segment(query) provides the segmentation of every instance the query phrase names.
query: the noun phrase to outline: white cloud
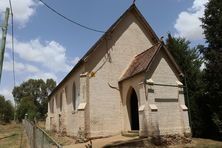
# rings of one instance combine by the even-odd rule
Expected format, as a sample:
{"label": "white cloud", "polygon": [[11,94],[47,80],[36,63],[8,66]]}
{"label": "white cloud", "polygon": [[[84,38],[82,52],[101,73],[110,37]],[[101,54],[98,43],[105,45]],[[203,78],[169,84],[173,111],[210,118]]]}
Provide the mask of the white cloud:
{"label": "white cloud", "polygon": [[[36,8],[39,4],[40,3],[34,0],[11,0],[12,4],[13,11],[14,17],[15,22],[16,22],[22,27],[26,26],[25,25],[29,20],[32,15],[36,13],[35,12]],[[6,7],[9,7],[9,1],[7,0],[0,0],[0,13],[3,14],[5,14],[2,12],[5,12]],[[3,15],[2,16],[3,18]]]}
{"label": "white cloud", "polygon": [[[50,41],[42,42],[41,43],[39,39],[34,39],[27,42],[22,42],[15,39],[14,38],[15,48],[15,53],[17,53],[21,59],[22,59],[28,62],[34,62],[43,66],[51,71],[56,72],[68,72],[71,68],[71,67],[68,63],[66,53],[66,48],[62,46],[62,45],[55,41]],[[8,35],[7,46],[7,48],[11,48],[10,45],[10,35]]]}
{"label": "white cloud", "polygon": [[53,80],[57,81],[58,80],[56,75],[54,73],[46,72],[39,72],[37,73],[33,76],[29,76],[28,75],[27,80],[30,79],[43,79],[45,81],[48,79],[52,78]]}
{"label": "white cloud", "polygon": [[201,27],[201,22],[199,18],[203,17],[205,8],[205,4],[209,1],[207,0],[194,0],[192,7],[188,8],[187,10],[182,12],[179,14],[175,24],[174,27],[176,30],[177,31],[176,36],[184,37],[191,40],[196,40],[203,39],[204,37],[203,33],[203,29]]}
{"label": "white cloud", "polygon": [[[55,41],[43,41],[43,42],[38,39],[34,39],[29,41],[20,41],[15,38],[14,40],[15,50],[15,68],[16,74],[20,75],[16,76],[17,80],[15,81],[20,81],[21,82],[30,79],[41,79],[45,80],[49,78],[51,78],[58,82],[60,81],[61,76],[69,71],[73,66],[73,64],[75,64],[79,61],[79,57],[75,57],[74,60],[68,60],[71,59],[67,57],[66,52],[66,48],[62,46],[62,45]],[[13,70],[12,59],[10,52],[11,52],[11,37],[9,34],[7,37],[6,49],[8,49],[5,55],[6,59],[5,57],[3,68],[4,72],[10,72]]]}
{"label": "white cloud", "polygon": [[79,62],[80,58],[79,57],[75,57],[73,61],[70,62],[74,65],[75,65]]}
{"label": "white cloud", "polygon": [[[24,64],[19,62],[15,62],[15,72],[19,72],[26,73],[26,72],[35,73],[39,71],[40,70],[36,67],[32,65],[28,64]],[[4,61],[3,66],[3,70],[6,71],[13,71],[13,63],[10,59],[10,61]]]}
{"label": "white cloud", "polygon": [[32,65],[26,64],[26,67],[27,71],[32,72],[38,72],[40,70],[38,68]]}
{"label": "white cloud", "polygon": [[2,89],[1,91],[0,89],[0,94],[4,96],[7,100],[11,100],[12,103],[14,103],[12,92],[12,89]]}
{"label": "white cloud", "polygon": [[[69,71],[70,71],[73,66],[73,64],[75,64],[79,61],[79,57],[75,57],[74,60],[68,60],[71,59],[66,56],[66,48],[62,46],[62,45],[55,41],[46,41],[42,42],[38,39],[34,39],[29,41],[20,41],[15,38],[14,40],[15,50],[15,59],[16,83],[28,80],[29,79],[41,79],[45,80],[51,78],[58,82],[60,82],[61,76]],[[6,54],[3,67],[4,72],[10,72],[14,69],[13,68],[12,58],[10,53],[12,49],[11,48],[11,37],[9,34],[7,37],[6,49],[10,49],[6,52]]]}
{"label": "white cloud", "polygon": [[5,52],[4,55],[4,59],[9,59],[10,57],[9,53],[7,52]]}

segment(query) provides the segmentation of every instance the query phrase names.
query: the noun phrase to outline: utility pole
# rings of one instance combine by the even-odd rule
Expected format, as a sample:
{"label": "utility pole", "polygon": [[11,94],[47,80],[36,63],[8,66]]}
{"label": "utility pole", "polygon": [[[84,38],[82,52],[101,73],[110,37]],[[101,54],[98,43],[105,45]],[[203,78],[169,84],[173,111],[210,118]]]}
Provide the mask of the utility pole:
{"label": "utility pole", "polygon": [[6,8],[5,17],[4,22],[2,28],[2,39],[0,49],[0,80],[1,82],[2,71],[4,56],[6,41],[7,29],[8,25],[9,13],[9,8]]}

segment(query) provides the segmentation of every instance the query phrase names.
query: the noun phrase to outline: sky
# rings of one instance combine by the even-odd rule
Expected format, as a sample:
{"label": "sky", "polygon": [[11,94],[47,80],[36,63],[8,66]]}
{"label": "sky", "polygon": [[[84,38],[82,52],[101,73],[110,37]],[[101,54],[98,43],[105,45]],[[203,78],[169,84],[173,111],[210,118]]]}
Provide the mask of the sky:
{"label": "sky", "polygon": [[[67,21],[52,12],[38,0],[11,0],[13,9],[14,19],[14,35],[15,57],[15,65],[16,85],[19,85],[30,78],[37,79],[42,79],[53,78],[58,83],[63,79],[78,61],[87,51],[102,35],[101,33],[86,30]],[[183,37],[191,41],[191,45],[204,44],[204,37],[199,18],[203,16],[205,7],[204,6],[209,0],[137,0],[136,5],[143,15],[159,37],[163,36],[166,38],[168,32],[177,37]],[[95,29],[105,31],[116,21],[125,10],[129,8],[133,0],[95,0],[91,1],[87,0],[42,0],[59,12],[72,19],[82,24]],[[6,47],[5,51],[2,78],[0,85],[0,94],[4,95],[7,99],[13,100],[12,93],[13,85],[11,37],[11,24],[9,24]],[[2,24],[6,7],[9,7],[9,0],[0,0],[0,24]]]}

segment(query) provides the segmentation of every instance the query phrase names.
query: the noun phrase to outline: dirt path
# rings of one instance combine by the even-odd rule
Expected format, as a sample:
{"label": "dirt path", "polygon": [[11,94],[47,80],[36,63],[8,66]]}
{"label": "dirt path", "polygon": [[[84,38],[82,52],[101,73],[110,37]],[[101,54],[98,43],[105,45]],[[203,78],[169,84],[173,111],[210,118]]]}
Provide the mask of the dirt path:
{"label": "dirt path", "polygon": [[[92,140],[92,144],[93,148],[99,148],[103,147],[108,144],[112,144],[116,143],[125,142],[131,140],[139,138],[137,137],[125,137],[120,135],[116,135],[118,136],[115,136],[107,138],[98,139]],[[85,144],[86,145],[90,143],[88,141],[87,143],[79,144],[64,146],[64,148],[85,148]]]}
{"label": "dirt path", "polygon": [[[191,143],[187,144],[175,145],[166,146],[164,147],[173,148],[222,148],[222,142],[220,141],[211,140],[209,139],[193,138]],[[134,141],[134,142],[139,140],[137,140],[138,137],[133,138],[131,137],[126,137],[120,135],[116,136],[115,136],[107,138],[97,139],[92,141],[92,147],[95,148],[101,148],[105,146],[118,144],[123,143],[128,143]],[[88,143],[71,145],[67,146],[64,146],[64,148],[85,148],[87,144],[89,144],[89,141]],[[153,147],[160,148],[157,146],[155,146],[151,144],[148,142],[144,142],[146,146],[144,147]],[[131,143],[131,147],[135,147],[132,145]],[[129,146],[124,146],[127,147]]]}
{"label": "dirt path", "polygon": [[27,137],[21,124],[16,124],[12,122],[11,124],[1,125],[0,126],[0,148],[21,148],[19,147],[25,148],[29,148]]}

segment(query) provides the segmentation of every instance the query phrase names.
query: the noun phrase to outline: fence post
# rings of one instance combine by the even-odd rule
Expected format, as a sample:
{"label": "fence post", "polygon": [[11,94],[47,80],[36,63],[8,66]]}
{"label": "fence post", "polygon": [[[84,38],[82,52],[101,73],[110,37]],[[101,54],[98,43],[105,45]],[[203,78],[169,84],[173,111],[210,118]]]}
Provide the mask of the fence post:
{"label": "fence post", "polygon": [[36,133],[35,135],[36,132],[35,125],[33,125],[33,134],[32,132],[33,136],[32,134],[33,140],[32,138],[33,142],[33,148],[36,148],[36,140],[35,142],[36,136],[35,137]]}
{"label": "fence post", "polygon": [[31,121],[25,120],[24,121],[24,125],[26,132],[31,148],[44,148],[45,146],[54,147],[54,146],[58,148],[62,148],[63,147],[59,144],[52,138],[43,130],[34,123],[29,122]]}
{"label": "fence post", "polygon": [[44,148],[44,133],[42,131],[42,136],[41,140],[42,138],[41,143],[41,148]]}

